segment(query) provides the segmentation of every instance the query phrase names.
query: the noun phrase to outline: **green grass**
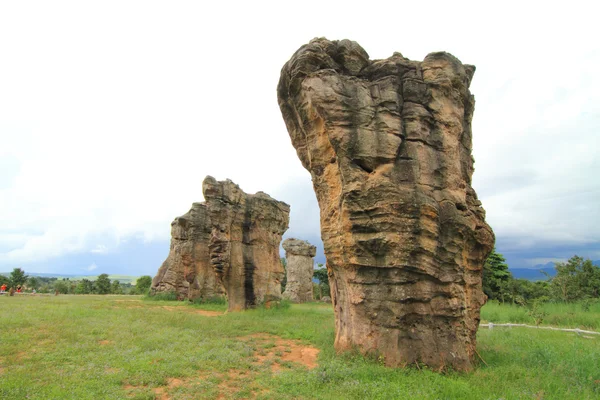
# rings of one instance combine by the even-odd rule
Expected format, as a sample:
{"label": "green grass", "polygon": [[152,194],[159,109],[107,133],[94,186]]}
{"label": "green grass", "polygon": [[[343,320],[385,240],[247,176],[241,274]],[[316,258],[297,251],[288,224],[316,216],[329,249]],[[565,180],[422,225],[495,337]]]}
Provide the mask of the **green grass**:
{"label": "green grass", "polygon": [[[333,349],[334,332],[332,307],[322,304],[308,304],[270,309],[260,309],[211,317],[200,315],[197,310],[226,311],[225,303],[193,304],[171,301],[142,301],[140,296],[89,296],[0,296],[0,315],[2,319],[0,334],[0,398],[69,399],[148,399],[159,398],[184,399],[250,398],[267,399],[599,399],[600,393],[600,336],[592,339],[571,333],[519,328],[481,329],[478,334],[478,352],[488,365],[481,364],[471,373],[439,373],[423,368],[393,369],[382,366],[377,361],[351,353],[337,355]],[[317,368],[310,370],[300,365],[281,360],[287,353],[277,349],[275,359],[283,367],[274,373],[267,363],[257,363],[258,357],[273,349],[274,340],[247,340],[247,336],[262,332],[321,348]],[[490,304],[484,307],[483,315],[501,319],[522,315],[509,307]],[[568,313],[569,309],[556,308],[557,312]],[[591,319],[597,310],[592,308],[589,313]]]}
{"label": "green grass", "polygon": [[[541,310],[545,311],[547,314],[542,324],[561,327],[587,329],[600,331],[600,302],[595,302],[590,304],[588,311],[584,311],[584,307],[582,303],[545,303],[540,305]],[[482,322],[505,323],[509,322],[518,323],[534,324],[533,318],[528,315],[528,308],[516,305],[506,304],[501,304],[494,301],[489,301],[482,309],[481,316]]]}

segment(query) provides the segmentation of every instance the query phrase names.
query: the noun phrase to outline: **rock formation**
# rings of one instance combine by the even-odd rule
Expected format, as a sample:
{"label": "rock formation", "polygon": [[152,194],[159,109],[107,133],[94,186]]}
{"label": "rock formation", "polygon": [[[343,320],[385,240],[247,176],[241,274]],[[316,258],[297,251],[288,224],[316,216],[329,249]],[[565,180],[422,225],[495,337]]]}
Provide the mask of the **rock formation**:
{"label": "rock formation", "polygon": [[309,242],[291,238],[284,240],[282,245],[286,252],[287,268],[287,282],[283,297],[293,302],[300,303],[309,302],[313,301],[313,284],[312,280],[314,268],[314,263],[313,258],[316,253],[316,247],[312,245]]}
{"label": "rock formation", "polygon": [[472,366],[480,308],[485,302],[482,286],[482,266],[494,243],[493,232],[484,219],[485,213],[471,185],[473,169],[471,122],[475,101],[468,89],[475,69],[444,52],[429,54],[422,62],[410,61],[398,53],[385,60],[369,60],[368,54],[356,43],[348,40],[332,41],[320,38],[301,47],[283,67],[278,87],[279,104],[293,144],[304,167],[310,172],[320,208],[321,232],[326,254],[336,320],[336,350],[354,348],[384,357],[387,365],[398,366],[419,362],[435,367],[451,366],[459,370],[468,370]]}
{"label": "rock formation", "polygon": [[171,243],[169,255],[160,268],[152,283],[152,293],[175,291],[179,299],[187,299],[192,300],[198,298],[207,299],[224,295],[224,289],[221,283],[217,279],[210,262],[208,247],[212,228],[205,204],[194,202],[189,212],[173,221],[171,225]]}
{"label": "rock formation", "polygon": [[237,185],[230,181],[216,181],[213,177],[207,176],[203,183],[203,192],[212,226],[209,247],[210,261],[218,278],[223,284],[227,293],[229,311],[238,311],[262,303],[268,303],[281,300],[281,282],[284,272],[279,255],[279,248],[283,233],[288,229],[290,208],[287,204],[276,200],[261,191],[253,195],[244,193]]}

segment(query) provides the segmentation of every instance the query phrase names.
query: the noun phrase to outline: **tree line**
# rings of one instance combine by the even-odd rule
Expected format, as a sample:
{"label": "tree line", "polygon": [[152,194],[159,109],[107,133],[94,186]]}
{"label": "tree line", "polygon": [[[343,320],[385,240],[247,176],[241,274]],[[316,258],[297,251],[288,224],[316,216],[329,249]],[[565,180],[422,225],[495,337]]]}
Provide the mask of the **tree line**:
{"label": "tree line", "polygon": [[15,268],[8,277],[0,274],[0,285],[4,284],[9,288],[16,288],[20,286],[26,291],[35,291],[40,293],[81,294],[146,294],[151,286],[152,278],[146,275],[138,278],[135,285],[128,283],[122,283],[117,280],[110,281],[108,274],[102,274],[94,281],[86,279],[76,280],[72,280],[69,278],[43,277],[29,276],[20,268]]}
{"label": "tree line", "polygon": [[494,249],[486,261],[483,270],[483,290],[489,299],[496,300],[503,303],[507,302],[523,305],[534,302],[545,302],[549,301],[570,302],[591,300],[600,298],[600,267],[593,264],[592,260],[583,258],[576,255],[562,263],[555,263],[556,274],[553,278],[546,274],[547,280],[533,281],[514,278],[511,273],[504,257]]}

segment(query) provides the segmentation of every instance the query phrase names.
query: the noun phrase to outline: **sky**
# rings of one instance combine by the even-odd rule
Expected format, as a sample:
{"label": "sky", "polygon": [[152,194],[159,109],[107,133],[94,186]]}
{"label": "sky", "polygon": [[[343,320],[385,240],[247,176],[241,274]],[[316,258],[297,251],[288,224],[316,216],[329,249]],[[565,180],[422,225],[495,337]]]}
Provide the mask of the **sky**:
{"label": "sky", "polygon": [[356,40],[374,59],[388,58],[396,51],[413,60],[421,60],[430,52],[443,50],[478,68],[470,88],[476,99],[473,129],[475,168],[473,183],[497,237],[496,246],[514,268],[563,261],[574,255],[600,260],[600,78],[600,34],[592,2],[426,2],[293,2],[105,1],[22,1],[0,2],[0,273],[18,267],[30,272],[147,274],[153,276],[169,251],[170,221],[188,211],[192,203],[203,200],[201,184],[206,175],[232,180],[248,193],[263,191],[291,205],[290,227],[284,237],[307,239],[321,248],[318,207],[308,172],[304,170],[292,146],[277,104],[276,89],[281,67],[299,47],[315,37]]}

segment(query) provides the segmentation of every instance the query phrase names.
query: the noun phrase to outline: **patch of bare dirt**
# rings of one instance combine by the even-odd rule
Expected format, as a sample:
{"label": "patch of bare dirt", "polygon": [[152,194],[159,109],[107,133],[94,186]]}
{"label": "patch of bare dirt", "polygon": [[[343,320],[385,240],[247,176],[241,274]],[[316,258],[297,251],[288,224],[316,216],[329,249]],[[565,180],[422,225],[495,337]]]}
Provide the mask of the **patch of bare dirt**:
{"label": "patch of bare dirt", "polygon": [[170,311],[178,311],[182,310],[182,307],[168,306],[162,306],[162,308]]}
{"label": "patch of bare dirt", "polygon": [[302,365],[309,369],[312,369],[318,366],[317,359],[320,350],[314,347],[305,345],[296,340],[283,339],[277,336],[264,333],[259,333],[240,338],[241,340],[254,343],[257,347],[253,356],[258,360],[254,364],[262,365],[270,363],[272,372],[278,372],[288,362]]}
{"label": "patch of bare dirt", "polygon": [[23,360],[29,359],[31,356],[28,352],[22,351],[20,352],[18,352],[15,356],[15,361],[19,362]]}
{"label": "patch of bare dirt", "polygon": [[[317,367],[317,359],[320,349],[305,345],[296,340],[284,339],[278,336],[262,333],[237,338],[247,343],[254,349],[253,359],[257,360],[253,364],[257,366],[266,366],[275,373],[286,368],[291,368],[293,364],[302,365],[309,369]],[[190,387],[210,378],[216,378],[219,382],[217,386],[218,392],[217,399],[222,400],[235,395],[243,389],[250,389],[250,395],[244,398],[253,399],[259,395],[267,393],[268,389],[257,385],[254,378],[260,373],[258,369],[252,370],[231,369],[225,373],[201,371],[197,377],[187,378],[169,378],[166,385],[152,388],[155,398],[161,400],[170,400],[170,390],[179,387]],[[125,384],[122,388],[128,392],[128,397],[135,397],[136,391],[148,388],[144,386],[136,386]],[[163,308],[179,309],[177,307],[163,306]],[[151,361],[155,363],[161,361],[161,359]]]}
{"label": "patch of bare dirt", "polygon": [[[268,390],[264,388],[258,387],[256,383],[249,383],[258,372],[245,371],[236,369],[232,369],[225,373],[201,371],[197,377],[185,378],[169,378],[166,385],[157,387],[151,389],[156,399],[163,400],[171,400],[170,390],[179,387],[193,387],[193,385],[198,384],[207,379],[212,378],[216,378],[219,382],[217,386],[218,392],[217,399],[225,399],[237,393],[248,384],[253,385],[254,389],[246,399],[254,399],[257,395],[266,393]],[[127,392],[127,397],[135,397],[138,391],[149,389],[145,385],[136,386],[129,384],[125,384],[121,387]]]}
{"label": "patch of bare dirt", "polygon": [[181,311],[190,313],[199,314],[203,316],[212,317],[220,316],[224,314],[223,312],[215,311],[192,309],[186,307],[168,306],[162,306],[162,308],[171,311]]}
{"label": "patch of bare dirt", "polygon": [[108,340],[101,340],[97,342],[101,345],[109,345],[113,343],[112,341]]}
{"label": "patch of bare dirt", "polygon": [[209,317],[214,317],[224,315],[223,312],[214,311],[202,310],[194,310],[194,313]]}

